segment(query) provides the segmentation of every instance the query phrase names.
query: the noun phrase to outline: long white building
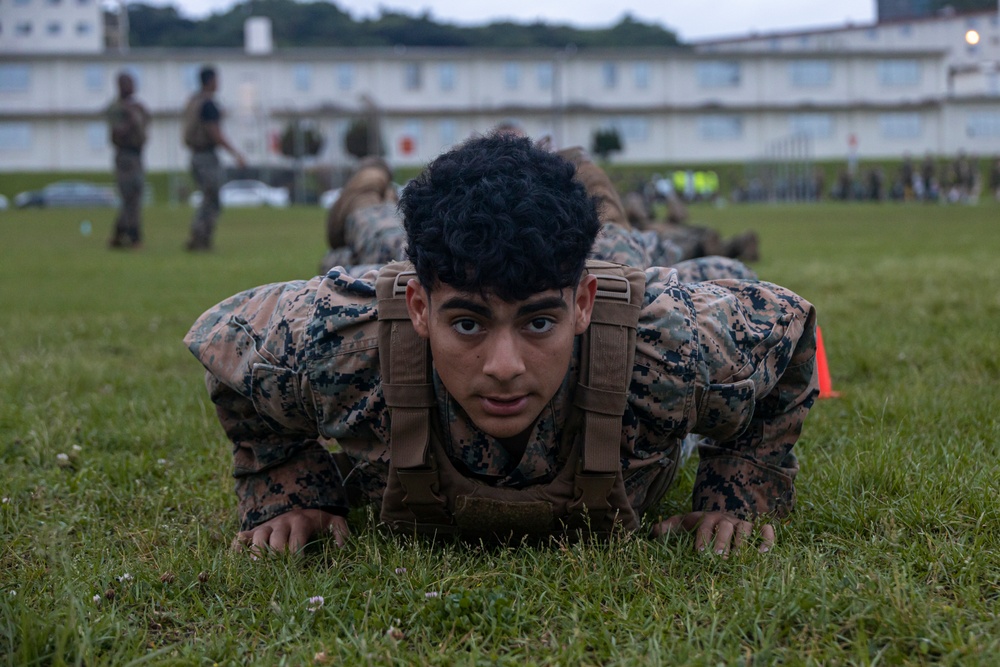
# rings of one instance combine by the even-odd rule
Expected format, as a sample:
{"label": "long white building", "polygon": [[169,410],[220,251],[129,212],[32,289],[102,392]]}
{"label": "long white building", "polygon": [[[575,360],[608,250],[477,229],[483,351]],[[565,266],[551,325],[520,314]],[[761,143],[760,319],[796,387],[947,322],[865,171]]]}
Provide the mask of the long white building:
{"label": "long white building", "polygon": [[[840,159],[853,150],[861,159],[924,154],[1000,154],[1000,33],[995,12],[972,15],[700,42],[690,49],[540,50],[444,49],[273,49],[260,21],[252,24],[246,49],[135,49],[124,52],[25,52],[14,49],[0,51],[0,171],[49,170],[107,170],[110,160],[103,110],[113,96],[115,76],[122,68],[132,72],[154,117],[146,164],[150,170],[186,170],[187,154],[180,141],[180,113],[186,99],[195,89],[200,65],[212,63],[220,73],[220,101],[226,112],[225,130],[256,165],[286,163],[274,150],[274,139],[292,118],[315,123],[328,140],[318,161],[328,164],[345,163],[342,136],[351,120],[366,112],[378,114],[389,159],[396,165],[420,165],[473,132],[481,132],[502,121],[515,122],[533,136],[551,134],[558,145],[589,145],[595,129],[614,125],[625,145],[615,161],[691,163],[754,160],[793,136],[804,142],[812,159]],[[5,15],[0,16],[0,35],[8,31]],[[51,0],[3,0],[0,7],[13,3]]]}

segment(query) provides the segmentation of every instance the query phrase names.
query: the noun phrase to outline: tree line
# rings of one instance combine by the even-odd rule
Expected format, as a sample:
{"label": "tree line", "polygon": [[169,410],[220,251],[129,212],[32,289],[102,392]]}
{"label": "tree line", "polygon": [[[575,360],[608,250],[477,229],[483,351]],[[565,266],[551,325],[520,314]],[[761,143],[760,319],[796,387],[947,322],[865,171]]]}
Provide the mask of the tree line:
{"label": "tree line", "polygon": [[585,29],[559,24],[498,22],[477,26],[463,26],[435,21],[429,13],[411,15],[383,8],[377,17],[357,20],[333,2],[324,1],[300,2],[293,0],[245,0],[225,11],[197,20],[183,17],[175,6],[155,6],[138,2],[128,4],[129,42],[132,47],[242,47],[244,21],[252,15],[271,18],[274,44],[279,47],[394,47],[563,48],[573,45],[578,48],[650,47],[673,47],[681,45],[675,33],[655,23],[645,23],[625,14],[616,24],[604,29]]}

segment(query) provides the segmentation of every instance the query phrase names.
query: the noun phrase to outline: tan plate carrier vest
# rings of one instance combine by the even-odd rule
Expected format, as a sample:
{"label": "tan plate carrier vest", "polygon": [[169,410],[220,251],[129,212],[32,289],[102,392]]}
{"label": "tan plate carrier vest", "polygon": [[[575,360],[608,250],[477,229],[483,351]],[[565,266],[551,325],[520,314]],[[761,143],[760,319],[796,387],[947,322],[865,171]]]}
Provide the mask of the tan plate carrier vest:
{"label": "tan plate carrier vest", "polygon": [[[381,521],[394,532],[445,535],[457,534],[465,538],[499,540],[542,537],[565,532],[601,535],[638,529],[640,520],[627,498],[620,462],[622,423],[632,372],[636,341],[636,326],[644,293],[645,277],[641,270],[607,262],[587,261],[587,271],[598,278],[597,294],[590,326],[582,336],[579,381],[574,394],[575,415],[569,419],[560,448],[561,470],[552,481],[519,489],[496,487],[462,475],[451,463],[441,443],[429,344],[415,333],[406,308],[405,291],[408,280],[417,276],[408,262],[391,263],[381,270],[376,282],[378,302],[380,360],[384,397],[391,412],[390,467],[381,510]],[[661,497],[670,479],[661,479],[650,492],[640,512]]]}

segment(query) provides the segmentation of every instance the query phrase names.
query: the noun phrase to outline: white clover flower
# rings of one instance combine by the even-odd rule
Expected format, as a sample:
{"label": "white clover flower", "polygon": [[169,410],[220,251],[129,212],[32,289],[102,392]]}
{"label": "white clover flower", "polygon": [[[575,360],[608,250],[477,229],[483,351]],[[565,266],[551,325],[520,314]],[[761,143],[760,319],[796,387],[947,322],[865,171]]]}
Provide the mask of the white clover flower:
{"label": "white clover flower", "polygon": [[63,453],[59,453],[56,457],[57,461],[64,462],[69,460],[69,456],[67,454]]}
{"label": "white clover flower", "polygon": [[2,499],[2,503],[4,504],[8,504],[10,502],[10,498],[8,497],[3,497]]}
{"label": "white clover flower", "polygon": [[163,458],[159,458],[158,460],[157,458],[157,464],[161,465],[165,465],[167,464],[167,460]]}
{"label": "white clover flower", "polygon": [[437,591],[430,591],[425,593],[425,598],[436,598],[440,595]]}
{"label": "white clover flower", "polygon": [[82,451],[82,447],[80,445],[74,444],[72,447],[73,451],[78,452]]}
{"label": "white clover flower", "polygon": [[404,567],[399,567],[394,570],[397,575],[401,574],[405,574],[408,570]]}
{"label": "white clover flower", "polygon": [[15,590],[11,590],[10,589],[9,594],[12,597],[16,597],[17,593],[17,591]]}
{"label": "white clover flower", "polygon": [[316,612],[318,610],[324,606],[325,602],[324,598],[321,596],[314,596],[309,598],[307,610],[312,613]]}
{"label": "white clover flower", "polygon": [[121,576],[115,578],[119,582],[123,582],[128,581],[132,579],[132,575],[126,572]]}
{"label": "white clover flower", "polygon": [[99,594],[95,594],[92,599],[95,604],[100,604],[101,602],[101,595]]}

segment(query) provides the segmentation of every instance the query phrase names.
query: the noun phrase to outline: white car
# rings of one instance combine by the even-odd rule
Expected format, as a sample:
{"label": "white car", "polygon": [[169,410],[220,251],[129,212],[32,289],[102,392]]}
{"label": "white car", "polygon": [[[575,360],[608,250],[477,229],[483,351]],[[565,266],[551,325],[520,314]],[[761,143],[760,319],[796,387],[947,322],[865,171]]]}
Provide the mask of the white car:
{"label": "white car", "polygon": [[[247,179],[228,181],[220,190],[220,200],[222,207],[270,207],[283,208],[289,206],[290,198],[288,191],[284,188],[270,186],[260,181]],[[189,204],[193,207],[201,206],[202,194],[199,190],[189,196]]]}

